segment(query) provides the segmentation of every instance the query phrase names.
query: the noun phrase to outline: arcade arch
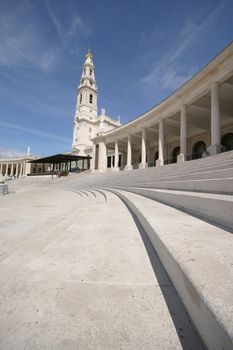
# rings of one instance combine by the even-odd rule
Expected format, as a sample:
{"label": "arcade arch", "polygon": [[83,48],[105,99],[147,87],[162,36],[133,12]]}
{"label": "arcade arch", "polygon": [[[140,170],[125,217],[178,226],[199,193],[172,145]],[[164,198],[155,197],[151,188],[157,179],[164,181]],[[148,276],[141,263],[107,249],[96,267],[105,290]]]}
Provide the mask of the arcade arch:
{"label": "arcade arch", "polygon": [[221,139],[221,143],[223,147],[223,150],[226,151],[233,150],[233,133],[226,133],[228,134],[223,135]]}

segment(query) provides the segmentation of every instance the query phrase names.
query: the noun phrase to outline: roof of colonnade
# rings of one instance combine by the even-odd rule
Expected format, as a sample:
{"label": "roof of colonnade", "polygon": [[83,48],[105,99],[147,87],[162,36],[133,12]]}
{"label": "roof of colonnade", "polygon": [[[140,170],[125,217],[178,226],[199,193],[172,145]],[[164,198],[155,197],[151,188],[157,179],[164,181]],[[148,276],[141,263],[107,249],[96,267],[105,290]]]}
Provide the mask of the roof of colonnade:
{"label": "roof of colonnade", "polygon": [[22,156],[20,157],[4,158],[0,158],[0,164],[3,163],[5,164],[10,163],[8,164],[13,163],[18,163],[27,161],[36,158],[32,156]]}

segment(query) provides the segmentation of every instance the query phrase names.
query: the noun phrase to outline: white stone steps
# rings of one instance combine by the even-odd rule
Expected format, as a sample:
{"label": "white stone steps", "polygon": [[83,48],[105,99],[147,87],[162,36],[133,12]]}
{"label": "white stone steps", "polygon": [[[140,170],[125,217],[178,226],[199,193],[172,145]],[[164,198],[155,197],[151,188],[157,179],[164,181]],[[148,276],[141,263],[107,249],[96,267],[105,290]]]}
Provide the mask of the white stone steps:
{"label": "white stone steps", "polygon": [[214,223],[223,226],[223,227],[233,231],[233,195],[227,195],[206,193],[174,190],[155,189],[149,188],[130,187],[121,188],[125,190],[129,191],[166,204],[191,213],[205,219],[209,220]]}
{"label": "white stone steps", "polygon": [[123,177],[132,178],[130,177],[145,176],[152,174],[161,175],[178,173],[194,169],[202,171],[202,169],[207,169],[209,166],[212,170],[220,168],[228,167],[232,167],[233,163],[233,151],[229,151],[224,153],[205,158],[197,159],[198,160],[187,161],[183,163],[177,164],[178,163],[173,164],[169,164],[162,167],[152,167],[145,169],[139,169],[128,171],[113,172],[101,173],[102,174],[95,173],[95,177],[101,178],[102,177],[109,178],[113,177],[117,179]]}
{"label": "white stone steps", "polygon": [[77,187],[75,184],[74,186],[70,186],[67,188],[65,186],[65,189],[68,189],[68,190],[76,193],[81,197],[84,199],[86,198],[89,199],[99,199],[103,200],[104,198],[105,202],[107,202],[107,198],[106,194],[102,190],[94,188],[95,187]]}
{"label": "white stone steps", "polygon": [[210,170],[206,171],[205,170],[204,168],[202,172],[196,172],[195,170],[191,171],[190,172],[185,174],[181,172],[180,174],[173,174],[161,176],[154,176],[147,174],[147,176],[135,176],[134,178],[122,179],[123,181],[122,180],[118,178],[119,179],[112,178],[110,182],[110,178],[104,182],[108,183],[111,182],[116,184],[127,183],[127,185],[140,184],[144,184],[152,182],[165,182],[170,181],[193,180],[215,179],[224,178],[228,178],[233,177],[233,168],[228,168],[230,169],[222,169],[211,171]]}
{"label": "white stone steps", "polygon": [[154,177],[155,180],[162,181],[173,180],[200,179],[206,179],[221,178],[225,178],[232,177],[233,175],[233,166],[229,168],[210,170],[206,170],[204,167],[203,171],[196,172],[196,170],[193,170],[188,173],[182,173],[182,172],[178,174],[171,174],[168,176],[158,177]]}
{"label": "white stone steps", "polygon": [[[106,185],[111,186],[136,186],[158,188],[176,189],[176,184],[178,185],[177,189],[189,190],[193,190],[197,191],[199,187],[198,181],[200,181],[200,191],[204,191],[208,192],[212,190],[212,188],[214,193],[221,192],[225,193],[232,192],[231,178],[233,177],[233,167],[228,169],[222,169],[211,171],[204,171],[200,173],[193,171],[187,174],[172,175],[160,177],[156,177],[151,175],[152,174],[143,177],[141,173],[136,176],[132,177],[117,177],[113,176],[105,178],[105,174],[104,176],[95,178],[96,177],[84,179],[81,183],[79,180],[79,186],[88,187],[89,185],[94,186]],[[214,183],[220,184],[220,189],[214,187]],[[224,186],[224,180],[226,180],[226,186]],[[211,184],[208,184],[208,180],[210,180]],[[206,182],[207,188],[204,187]],[[181,183],[184,182],[184,185]]]}
{"label": "white stone steps", "polygon": [[233,177],[229,178],[204,179],[192,180],[178,180],[164,181],[142,182],[134,184],[128,184],[128,187],[136,187],[147,188],[160,189],[175,190],[190,191],[194,191],[228,194],[233,194]]}
{"label": "white stone steps", "polygon": [[[172,177],[158,178],[153,178],[145,180],[143,179],[137,179],[133,181],[127,181],[127,185],[130,186],[140,186],[144,187],[144,186],[148,187],[151,183],[153,188],[155,186],[152,184],[156,184],[158,183],[162,185],[168,183],[175,183],[190,182],[190,183],[199,181],[204,183],[204,181],[213,180],[220,180],[229,179],[233,177],[233,170],[232,168],[229,172],[224,170],[224,171],[220,170],[219,172],[204,172],[200,174],[196,173],[193,173],[185,175],[181,175]],[[120,185],[120,182],[115,181],[115,184],[119,183]],[[231,189],[232,191],[232,186]]]}
{"label": "white stone steps", "polygon": [[93,188],[94,187],[90,188],[95,191],[96,195],[99,194],[97,195],[101,195],[101,199],[103,197],[106,203],[107,201],[107,197],[105,192],[99,189]]}
{"label": "white stone steps", "polygon": [[192,165],[188,166],[184,166],[182,165],[178,168],[176,168],[172,169],[165,165],[165,166],[158,168],[150,168],[137,171],[131,172],[129,177],[132,177],[137,176],[140,174],[146,176],[151,176],[152,174],[155,176],[166,176],[178,174],[183,173],[188,173],[194,170],[197,172],[208,171],[212,171],[220,169],[225,169],[232,168],[233,166],[233,162],[226,161],[212,164],[204,164],[197,166],[199,167]]}
{"label": "white stone steps", "polygon": [[[166,165],[162,167],[153,167],[146,169],[146,172],[152,172],[161,173],[165,172],[168,173],[172,173],[178,171],[178,173],[181,169],[186,170],[193,168],[198,169],[198,168],[202,169],[202,167],[211,167],[218,166],[220,163],[221,165],[228,164],[233,164],[233,153],[231,150],[228,155],[224,157],[225,153],[205,158],[201,158],[196,160],[188,161],[182,163],[176,164],[178,163],[170,164]],[[131,174],[134,172],[141,172],[145,171],[145,169],[141,170],[142,169],[138,169],[133,171],[129,171],[128,173]]]}
{"label": "white stone steps", "polygon": [[141,238],[139,230],[128,209],[117,196],[107,193],[108,202],[99,201],[91,195],[81,197],[69,191],[59,182],[56,186],[49,186],[42,192],[38,182],[36,190],[1,198],[5,208],[0,225],[0,274],[1,278],[0,291],[2,298],[0,305],[1,324],[0,329],[1,349],[7,350],[18,349],[99,349],[103,350],[134,349],[170,349],[179,350],[186,349],[203,350],[203,345],[171,282],[152,249],[150,256]]}
{"label": "white stone steps", "polygon": [[[224,163],[214,164],[207,166],[203,164],[202,166],[198,168],[193,166],[190,166],[184,169],[181,165],[179,168],[167,169],[168,165],[160,168],[149,168],[141,170],[126,171],[119,172],[120,176],[115,176],[115,173],[110,173],[106,177],[106,173],[102,175],[102,180],[100,177],[99,180],[103,182],[105,180],[108,182],[113,180],[117,182],[125,181],[125,180],[129,181],[133,181],[139,179],[142,181],[146,181],[146,180],[155,178],[159,178],[163,179],[178,176],[176,177],[195,174],[199,174],[209,172],[213,172],[221,170],[221,171],[225,170],[226,171],[232,171],[233,167],[233,163],[225,162]],[[227,175],[228,178],[231,175]]]}
{"label": "white stone steps", "polygon": [[214,350],[225,349],[233,349],[233,274],[232,270],[233,262],[233,239],[232,234],[180,211],[144,197],[131,193],[120,190],[110,189],[121,198],[134,213],[146,232],[152,243],[186,308],[196,327],[208,349]]}

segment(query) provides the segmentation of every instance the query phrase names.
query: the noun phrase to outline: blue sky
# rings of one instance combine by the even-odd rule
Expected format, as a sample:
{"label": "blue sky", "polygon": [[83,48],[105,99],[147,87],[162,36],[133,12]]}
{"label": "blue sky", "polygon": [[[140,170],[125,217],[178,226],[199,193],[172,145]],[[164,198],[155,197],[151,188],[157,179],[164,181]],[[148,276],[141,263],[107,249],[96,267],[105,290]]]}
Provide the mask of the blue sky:
{"label": "blue sky", "polygon": [[76,92],[87,47],[91,44],[96,73],[96,77],[99,90],[98,108],[104,107],[108,115],[116,119],[119,114],[123,124],[147,110],[170,94],[199,70],[226,46],[230,43],[233,37],[233,0],[175,0],[101,0],[97,1],[61,0],[0,0],[0,156],[15,155],[26,152],[28,145],[34,155],[46,155],[71,150],[72,129],[76,100]]}

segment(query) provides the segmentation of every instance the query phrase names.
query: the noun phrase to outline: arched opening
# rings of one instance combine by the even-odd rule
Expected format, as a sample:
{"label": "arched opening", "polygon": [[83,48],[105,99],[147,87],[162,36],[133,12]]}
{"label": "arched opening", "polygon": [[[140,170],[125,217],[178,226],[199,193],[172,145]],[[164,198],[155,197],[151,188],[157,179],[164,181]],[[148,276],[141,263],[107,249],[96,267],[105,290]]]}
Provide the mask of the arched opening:
{"label": "arched opening", "polygon": [[96,147],[95,160],[94,169],[98,169],[99,154],[99,144],[97,144]]}
{"label": "arched opening", "polygon": [[154,155],[154,167],[156,164],[156,160],[157,160],[159,156],[159,152],[157,150]]}
{"label": "arched opening", "polygon": [[80,104],[82,101],[82,94],[80,94]]}
{"label": "arched opening", "polygon": [[111,156],[107,156],[107,168],[111,168],[112,161],[112,157]]}
{"label": "arched opening", "polygon": [[176,163],[177,161],[177,157],[180,153],[180,147],[178,146],[174,148],[172,152],[172,156],[171,163]]}
{"label": "arched opening", "polygon": [[206,146],[205,142],[201,141],[196,142],[193,146],[192,159],[196,159],[201,158],[204,152],[206,152]]}
{"label": "arched opening", "polygon": [[228,133],[224,135],[221,140],[221,143],[223,147],[223,151],[226,151],[233,150],[233,133]]}
{"label": "arched opening", "polygon": [[89,101],[92,105],[93,99],[93,95],[91,94],[90,93]]}

